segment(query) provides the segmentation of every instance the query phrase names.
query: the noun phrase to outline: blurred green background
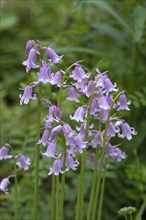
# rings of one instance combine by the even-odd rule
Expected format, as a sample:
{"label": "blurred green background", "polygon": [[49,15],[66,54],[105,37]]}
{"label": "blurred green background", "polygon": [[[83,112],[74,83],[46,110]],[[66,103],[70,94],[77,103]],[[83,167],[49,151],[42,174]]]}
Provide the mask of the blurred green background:
{"label": "blurred green background", "polygon": [[[34,39],[42,41],[46,46],[50,46],[61,55],[64,54],[64,58],[58,68],[66,69],[73,63],[79,60],[84,60],[83,64],[89,69],[94,72],[97,67],[102,71],[109,70],[109,76],[113,82],[116,82],[119,88],[125,90],[128,97],[132,102],[130,112],[123,113],[129,124],[135,127],[138,133],[131,142],[126,141],[122,141],[122,149],[129,155],[127,159],[120,163],[111,163],[110,168],[107,174],[103,215],[103,220],[123,219],[117,216],[117,211],[124,206],[135,206],[138,210],[134,217],[135,220],[144,220],[146,203],[145,199],[146,193],[146,170],[145,159],[146,153],[145,142],[146,134],[145,130],[146,104],[145,98],[146,94],[146,67],[145,63],[146,59],[146,44],[145,40],[146,36],[146,1],[123,0],[113,1],[106,0],[88,1],[73,1],[69,0],[51,1],[23,0],[19,1],[11,0],[1,0],[1,14],[0,29],[1,33],[0,46],[1,55],[0,64],[1,79],[0,88],[1,105],[0,112],[0,144],[10,143],[13,146],[15,153],[22,151],[30,157],[34,158],[36,115],[36,103],[32,101],[29,105],[20,107],[19,102],[19,94],[23,92],[20,89],[33,80],[36,73],[26,74],[22,61],[26,59],[25,48],[26,41],[30,39]],[[25,174],[22,172],[19,173],[19,200],[20,220],[26,220],[31,219],[33,184],[33,178],[34,174],[32,169]],[[51,187],[51,179],[47,175],[49,168],[48,159],[41,160],[40,169],[41,180],[40,185],[40,219],[49,220],[49,211],[51,203],[50,195]],[[65,197],[65,214],[67,220],[74,220],[77,187],[78,173],[69,172],[67,176],[67,181]],[[10,220],[14,219],[14,188],[12,183],[9,196],[0,194],[1,210],[0,220]],[[8,175],[13,172],[13,164],[9,161],[0,162],[1,167],[0,174],[0,179]],[[85,195],[87,205],[90,190],[92,169],[87,166]],[[43,93],[44,97],[52,101],[56,101],[57,96],[56,89],[46,87]],[[64,118],[67,118],[72,112],[72,105],[65,101],[63,103]],[[43,115],[47,114],[46,107],[43,107]]]}

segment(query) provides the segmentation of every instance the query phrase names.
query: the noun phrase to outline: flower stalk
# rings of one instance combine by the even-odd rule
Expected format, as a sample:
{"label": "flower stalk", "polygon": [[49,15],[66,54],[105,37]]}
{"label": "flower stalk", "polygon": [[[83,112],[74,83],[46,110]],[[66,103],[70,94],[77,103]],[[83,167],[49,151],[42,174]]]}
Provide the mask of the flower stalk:
{"label": "flower stalk", "polygon": [[[33,218],[36,220],[38,220],[38,210],[39,194],[39,168],[40,152],[40,144],[36,144],[35,152],[35,177],[34,184],[35,182],[34,189],[34,195],[33,212]],[[41,118],[41,95],[42,85],[40,82],[39,87],[37,102],[37,122],[36,139],[36,143],[37,143],[40,138],[40,134]]]}

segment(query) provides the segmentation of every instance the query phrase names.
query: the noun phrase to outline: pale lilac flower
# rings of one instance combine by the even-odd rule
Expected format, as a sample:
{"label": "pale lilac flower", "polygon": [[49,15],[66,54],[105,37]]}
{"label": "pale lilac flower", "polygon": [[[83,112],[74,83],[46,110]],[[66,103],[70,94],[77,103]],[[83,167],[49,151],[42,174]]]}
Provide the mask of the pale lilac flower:
{"label": "pale lilac flower", "polygon": [[37,58],[37,54],[41,54],[34,48],[32,48],[29,53],[28,58],[27,60],[22,62],[23,65],[26,66],[26,72],[28,73],[29,72],[31,68],[39,68],[39,65],[35,65],[37,64],[35,63]]}
{"label": "pale lilac flower", "polygon": [[85,83],[86,85],[87,80],[88,79],[84,78],[79,82],[78,80],[77,82],[73,84],[76,88],[77,89],[81,89],[81,90],[85,88]]}
{"label": "pale lilac flower", "polygon": [[8,155],[9,150],[10,152],[9,144],[6,144],[0,148],[0,160],[12,158],[13,156],[12,155]]}
{"label": "pale lilac flower", "polygon": [[109,113],[109,110],[101,109],[101,118],[100,119],[102,123],[105,123],[107,121]]}
{"label": "pale lilac flower", "polygon": [[62,161],[60,159],[56,159],[54,162],[52,167],[50,167],[50,172],[47,174],[50,175],[54,173],[54,175],[58,175],[57,176],[61,173],[62,174],[65,172],[63,171],[62,170]]}
{"label": "pale lilac flower", "polygon": [[77,94],[74,87],[72,85],[70,88],[69,86],[68,93],[69,97],[67,97],[67,100],[78,102],[79,102],[78,96],[80,95],[78,94]]}
{"label": "pale lilac flower", "polygon": [[108,92],[119,91],[114,87],[116,87],[116,83],[115,82],[114,86],[108,77],[104,79],[105,88],[107,91]]}
{"label": "pale lilac flower", "polygon": [[51,78],[50,83],[53,85],[58,85],[56,86],[60,87],[62,83],[62,72],[64,71],[57,71],[55,74],[51,74]]}
{"label": "pale lilac flower", "polygon": [[97,98],[93,98],[90,111],[90,114],[96,116],[97,114],[100,110],[99,103]]}
{"label": "pale lilac flower", "polygon": [[97,148],[97,146],[102,144],[102,141],[103,135],[100,131],[96,131],[96,133],[94,133],[94,138],[89,145],[93,147],[93,148]]}
{"label": "pale lilac flower", "polygon": [[54,157],[55,159],[56,147],[56,142],[50,142],[47,148],[46,152],[45,152],[41,154],[47,157]]}
{"label": "pale lilac flower", "polygon": [[88,85],[86,86],[85,87],[81,92],[87,96],[89,98],[93,92],[94,88],[94,87],[95,82],[93,81],[89,81]]}
{"label": "pale lilac flower", "polygon": [[32,100],[36,100],[37,98],[36,99],[36,94],[32,94],[33,92],[33,88],[32,90],[33,86],[26,86],[24,90],[23,96],[22,94],[19,95],[20,99],[20,104],[21,106],[24,102],[24,104],[28,104],[29,100],[31,99]]}
{"label": "pale lilac flower", "polygon": [[52,71],[50,67],[46,65],[45,65],[41,67],[39,72],[38,73],[38,81],[44,83],[45,83],[45,84],[50,82],[51,78]]}
{"label": "pale lilac flower", "polygon": [[48,114],[47,119],[49,122],[53,122],[57,120],[58,121],[60,121],[62,117],[62,113],[61,110],[54,105],[52,105],[51,107],[50,105],[49,112],[49,116]]}
{"label": "pale lilac flower", "polygon": [[47,54],[49,58],[49,61],[56,64],[57,63],[60,61],[63,56],[61,56],[57,55],[55,51],[49,47],[46,49]]}
{"label": "pale lilac flower", "polygon": [[119,137],[121,138],[125,138],[125,137],[129,140],[133,139],[132,138],[132,135],[136,135],[137,133],[133,127],[130,127],[128,123],[124,123],[124,121],[121,126],[122,130],[122,134],[118,134]]}
{"label": "pale lilac flower", "polygon": [[65,170],[66,171],[71,170],[69,169],[76,170],[77,168],[77,167],[79,164],[78,160],[76,160],[74,161],[72,157],[73,156],[67,155],[66,158],[66,166],[67,166]]}
{"label": "pale lilac flower", "polygon": [[36,143],[39,144],[43,144],[41,145],[46,146],[48,143],[49,130],[47,129],[45,129],[43,133],[42,138]]}
{"label": "pale lilac flower", "polygon": [[80,136],[78,135],[74,137],[73,136],[71,148],[69,152],[74,156],[78,153],[82,153],[84,148],[86,148],[87,144],[87,142],[82,141]]}
{"label": "pale lilac flower", "polygon": [[88,76],[80,65],[77,65],[74,70],[73,70],[71,75],[69,76],[71,77],[75,80],[79,81],[77,82],[82,82],[83,79],[89,78],[90,75],[88,73]]}
{"label": "pale lilac flower", "polygon": [[128,110],[129,111],[130,110],[128,106],[128,105],[132,103],[131,102],[129,99],[128,103],[125,95],[126,94],[121,94],[119,98],[119,101],[117,103],[119,107],[118,107],[117,111],[124,110]]}
{"label": "pale lilac flower", "polygon": [[102,95],[99,99],[99,105],[101,109],[109,110],[110,108],[110,106],[105,96]]}
{"label": "pale lilac flower", "polygon": [[8,185],[10,184],[9,177],[7,178],[2,179],[1,183],[0,184],[0,190],[4,192],[6,194],[8,194]]}
{"label": "pale lilac flower", "polygon": [[30,163],[31,165],[31,159],[30,158],[26,158],[24,155],[20,154],[16,156],[16,157],[18,161],[16,164],[19,168],[26,170],[30,169],[29,168]]}
{"label": "pale lilac flower", "polygon": [[83,107],[79,107],[75,112],[74,116],[70,116],[71,119],[76,121],[78,122],[81,121],[79,122],[83,122],[86,120],[83,119],[85,111]]}
{"label": "pale lilac flower", "polygon": [[62,131],[62,127],[63,126],[59,125],[55,127],[54,127],[51,132],[49,140],[50,142],[54,140],[55,140],[57,133],[61,132]]}
{"label": "pale lilac flower", "polygon": [[34,40],[28,40],[26,43],[26,49],[25,51],[28,55],[30,51],[30,50],[35,47],[35,43]]}
{"label": "pale lilac flower", "polygon": [[128,156],[123,152],[118,148],[119,147],[113,146],[109,143],[107,143],[106,146],[105,156],[108,157],[110,157],[117,161],[121,161],[121,160],[126,158]]}
{"label": "pale lilac flower", "polygon": [[111,122],[109,122],[107,136],[110,137],[114,137],[116,133],[119,133],[120,131],[121,130],[117,127],[115,127],[115,125]]}

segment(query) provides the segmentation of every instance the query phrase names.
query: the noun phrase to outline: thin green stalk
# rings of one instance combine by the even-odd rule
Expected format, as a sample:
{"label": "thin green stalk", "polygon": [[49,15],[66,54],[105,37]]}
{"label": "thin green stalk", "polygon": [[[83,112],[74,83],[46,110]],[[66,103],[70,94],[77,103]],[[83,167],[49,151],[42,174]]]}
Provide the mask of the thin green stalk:
{"label": "thin green stalk", "polygon": [[95,192],[96,182],[98,174],[98,170],[97,168],[98,164],[99,150],[98,145],[96,149],[96,154],[94,167],[94,171],[92,177],[92,184],[91,188],[90,197],[88,209],[87,216],[87,220],[90,220],[91,218],[91,216],[93,204]]}
{"label": "thin green stalk", "polygon": [[101,180],[102,169],[104,160],[104,154],[106,146],[106,142],[108,127],[110,120],[110,118],[112,110],[113,107],[115,102],[122,92],[120,92],[113,101],[109,112],[107,120],[105,126],[104,134],[103,139],[102,149],[101,153],[100,162],[99,173],[97,182],[96,189],[95,197],[93,207],[92,215],[92,219],[94,220],[96,215],[96,211],[98,199],[100,186]]}
{"label": "thin green stalk", "polygon": [[[86,147],[83,152],[81,163],[81,168],[79,182],[77,198],[76,211],[76,215],[75,219],[78,220],[80,219],[81,220],[83,219],[83,215],[84,201],[84,183],[85,169],[86,153]],[[87,114],[86,128],[85,133],[85,141],[87,141],[88,137],[89,124],[90,118],[90,111],[92,102],[94,95],[94,90],[90,98],[89,103]]]}
{"label": "thin green stalk", "polygon": [[98,216],[97,220],[101,220],[102,210],[103,202],[104,192],[105,186],[106,172],[106,164],[107,164],[105,161],[103,176],[101,187],[101,191],[99,203]]}
{"label": "thin green stalk", "polygon": [[59,205],[59,176],[56,176],[56,220],[59,220],[60,218]]}
{"label": "thin green stalk", "polygon": [[125,219],[128,220],[127,216],[125,215],[124,214]]}
{"label": "thin green stalk", "polygon": [[[60,203],[60,219],[63,220],[64,206],[64,193],[65,189],[64,191],[65,185],[65,174],[66,173],[62,174],[61,184],[61,188]],[[65,170],[66,162],[66,144],[64,141],[64,155],[63,166],[63,170]]]}
{"label": "thin green stalk", "polygon": [[[96,184],[98,173],[98,165],[99,153],[99,149],[97,144],[96,151],[96,155],[95,159],[94,170],[92,178],[92,183],[90,197],[88,208],[87,216],[87,220],[90,220],[91,218],[93,204],[95,193],[96,188]],[[100,117],[99,124],[99,130],[101,133],[101,110],[99,116]]]}
{"label": "thin green stalk", "polygon": [[55,203],[56,205],[55,200],[55,175],[52,175],[52,191],[51,202],[52,202],[51,206],[52,204],[51,209],[51,220],[54,220],[55,218]]}
{"label": "thin green stalk", "polygon": [[15,220],[18,220],[18,190],[17,183],[18,185],[17,176],[17,171],[16,162],[16,158],[14,158],[14,169],[15,177],[14,175],[15,185]]}
{"label": "thin green stalk", "polygon": [[[33,211],[33,218],[34,220],[38,220],[38,212],[39,208],[38,210],[39,196],[39,167],[40,151],[40,145],[38,144],[36,144],[35,153],[35,175],[34,190],[34,194]],[[37,120],[36,137],[36,141],[37,143],[40,138],[40,134],[41,118],[41,94],[42,86],[40,82],[39,87],[37,102]]]}
{"label": "thin green stalk", "polygon": [[130,214],[130,220],[133,220],[132,214]]}

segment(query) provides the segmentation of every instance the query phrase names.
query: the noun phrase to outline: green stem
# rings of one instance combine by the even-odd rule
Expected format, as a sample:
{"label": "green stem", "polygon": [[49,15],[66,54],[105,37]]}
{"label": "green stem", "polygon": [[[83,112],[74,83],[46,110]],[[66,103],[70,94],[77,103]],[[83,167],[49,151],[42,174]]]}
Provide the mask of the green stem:
{"label": "green stem", "polygon": [[101,191],[99,203],[98,218],[96,219],[101,220],[102,210],[103,202],[104,192],[105,186],[106,172],[106,164],[108,163],[105,162],[104,170],[103,174],[103,178],[101,186]]}
{"label": "green stem", "polygon": [[60,219],[59,206],[59,176],[56,176],[56,220],[59,220]]}
{"label": "green stem", "polygon": [[[65,189],[64,191],[65,185],[65,174],[66,173],[62,174],[61,184],[61,188],[60,203],[60,219],[63,220],[63,216],[64,206],[64,193]],[[64,143],[64,157],[63,166],[63,170],[65,170],[66,162],[66,143]]]}
{"label": "green stem", "polygon": [[97,170],[98,163],[99,153],[99,149],[97,145],[96,150],[96,155],[95,160],[94,171],[92,177],[92,184],[91,188],[90,197],[88,209],[87,216],[87,220],[90,220],[91,218],[91,216],[93,204],[95,192],[96,183],[98,174],[98,168]]}
{"label": "green stem", "polygon": [[[96,153],[94,170],[92,178],[92,183],[90,197],[88,209],[87,216],[87,220],[90,220],[91,218],[92,209],[93,205],[94,197],[96,188],[96,184],[98,173],[98,166],[99,152],[99,148],[97,145],[96,149]],[[100,110],[99,119],[100,117],[99,124],[99,130],[101,133],[101,112]]]}
{"label": "green stem", "polygon": [[55,177],[56,176],[52,175],[52,196],[51,198],[52,202],[51,213],[51,220],[54,220],[55,218],[55,203],[56,205],[55,200]]}
{"label": "green stem", "polygon": [[18,185],[17,176],[17,171],[16,162],[16,158],[14,158],[14,168],[15,178],[14,176],[15,184],[15,220],[18,220],[18,190],[17,183]]}
{"label": "green stem", "polygon": [[[40,145],[38,144],[36,144],[35,153],[35,180],[34,185],[35,183],[34,188],[34,195],[33,212],[33,216],[34,220],[37,220],[38,218],[38,209],[39,211],[38,207],[39,193],[39,167],[40,151]],[[40,82],[39,87],[39,89],[37,101],[37,120],[36,137],[36,141],[37,143],[40,138],[40,134],[41,118],[41,94],[42,86]]]}
{"label": "green stem", "polygon": [[[84,200],[84,183],[85,169],[86,153],[86,147],[83,152],[81,164],[81,168],[79,182],[77,198],[76,211],[76,215],[75,219],[78,220],[80,219],[81,220],[83,219]],[[90,118],[90,111],[92,102],[94,95],[94,90],[90,98],[88,107],[87,116],[86,126],[85,135],[85,141],[87,141],[88,137],[89,124]],[[95,84],[94,89],[95,91],[96,86]]]}
{"label": "green stem", "polygon": [[128,220],[127,216],[125,215],[124,214],[125,219]]}
{"label": "green stem", "polygon": [[130,220],[133,220],[132,214],[130,214]]}
{"label": "green stem", "polygon": [[105,127],[103,139],[102,149],[101,153],[100,162],[99,172],[96,188],[95,197],[93,207],[92,215],[92,219],[94,220],[96,215],[96,211],[98,199],[100,186],[101,180],[102,169],[104,160],[104,154],[106,146],[106,142],[108,127],[110,120],[110,118],[113,106],[114,106],[115,102],[122,92],[120,92],[115,98],[112,103],[111,107],[109,111],[108,117],[106,122]]}

